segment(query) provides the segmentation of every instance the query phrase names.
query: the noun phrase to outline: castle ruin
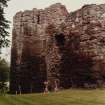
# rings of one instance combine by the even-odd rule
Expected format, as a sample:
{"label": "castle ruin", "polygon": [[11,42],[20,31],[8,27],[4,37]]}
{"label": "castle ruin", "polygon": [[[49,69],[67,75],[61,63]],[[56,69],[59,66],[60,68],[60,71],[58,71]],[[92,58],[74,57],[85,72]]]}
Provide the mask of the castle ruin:
{"label": "castle ruin", "polygon": [[15,93],[17,90],[17,93],[20,89],[22,93],[39,92],[44,91],[44,82],[47,81],[49,82],[49,89],[52,90],[54,89],[54,81],[58,81],[59,88],[63,88],[66,89],[72,87],[76,88],[77,87],[85,87],[85,84],[96,84],[98,88],[103,85],[105,80],[105,4],[97,5],[93,4],[84,6],[80,9],[74,12],[69,13],[66,9],[64,5],[58,3],[44,9],[38,9],[34,8],[33,10],[27,10],[23,12],[19,12],[14,16],[13,23],[12,49],[11,50],[11,62],[10,85],[10,89],[11,93]]}

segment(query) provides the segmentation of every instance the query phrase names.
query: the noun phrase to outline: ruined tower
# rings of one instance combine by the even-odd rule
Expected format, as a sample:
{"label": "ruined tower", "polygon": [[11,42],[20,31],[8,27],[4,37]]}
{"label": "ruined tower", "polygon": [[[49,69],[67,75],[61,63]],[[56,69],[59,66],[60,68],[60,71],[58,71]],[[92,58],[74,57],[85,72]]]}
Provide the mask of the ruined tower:
{"label": "ruined tower", "polygon": [[11,84],[10,89],[12,92],[19,91],[19,87],[21,87],[22,92],[26,92],[43,91],[43,83],[46,79],[47,81],[47,72],[46,55],[47,49],[49,38],[46,33],[46,29],[50,24],[54,24],[55,26],[59,26],[66,18],[68,14],[68,13],[65,7],[62,5],[58,3],[56,4],[44,9],[44,10],[35,8],[32,10],[27,10],[23,12],[19,12],[14,16],[13,25],[14,28],[13,29],[12,53],[11,66]]}
{"label": "ruined tower", "polygon": [[38,9],[34,8],[33,10],[27,10],[23,12],[18,12],[14,17],[12,44],[11,63],[11,78],[10,89],[11,93],[19,92],[21,90],[22,93],[39,92],[43,91],[44,87],[44,81],[49,81],[49,86],[51,90],[54,88],[54,81],[58,81],[59,87],[65,88],[76,87],[83,87],[87,84],[94,84],[98,86],[103,86],[105,79],[105,39],[105,4],[99,5],[94,5],[96,4],[82,6],[82,8],[74,12],[70,13],[66,10],[65,6],[59,3],[58,3],[44,9]]}

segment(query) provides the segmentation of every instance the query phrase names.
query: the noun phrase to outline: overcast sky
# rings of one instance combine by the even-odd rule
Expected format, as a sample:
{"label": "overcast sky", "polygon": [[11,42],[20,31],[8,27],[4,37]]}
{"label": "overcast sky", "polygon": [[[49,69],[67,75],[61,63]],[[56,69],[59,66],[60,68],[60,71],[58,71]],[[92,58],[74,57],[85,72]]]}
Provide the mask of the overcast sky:
{"label": "overcast sky", "polygon": [[6,14],[7,12],[6,16],[12,21],[12,18],[18,10],[19,11],[23,10],[21,11],[29,9],[30,10],[34,8],[43,8],[47,7],[52,4],[57,3],[59,2],[63,4],[67,7],[68,11],[73,11],[79,8],[85,4],[100,4],[105,3],[105,0],[9,0],[11,1],[7,4],[9,5],[7,9],[6,10]]}
{"label": "overcast sky", "polygon": [[[17,13],[15,12],[27,10],[32,10],[34,8],[42,8],[42,9],[49,6],[50,5],[55,3],[59,3],[58,2],[63,4],[64,5],[65,5],[69,12],[72,11],[74,11],[80,8],[85,4],[105,4],[105,0],[10,0],[8,3],[8,7],[5,11],[7,19],[11,21],[11,25],[10,34],[12,31],[12,26],[13,22],[12,24],[13,16]],[[8,54],[8,58],[6,59],[9,59],[10,53],[11,52],[7,49],[3,51],[3,56],[6,56],[6,58]]]}

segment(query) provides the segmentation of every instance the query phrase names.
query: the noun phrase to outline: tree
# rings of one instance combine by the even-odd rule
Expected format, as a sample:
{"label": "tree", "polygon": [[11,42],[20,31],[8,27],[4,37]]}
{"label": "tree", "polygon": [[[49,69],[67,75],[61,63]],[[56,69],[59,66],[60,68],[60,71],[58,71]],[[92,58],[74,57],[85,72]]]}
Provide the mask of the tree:
{"label": "tree", "polygon": [[9,42],[11,41],[8,40],[9,32],[6,30],[9,29],[9,23],[10,23],[5,17],[4,8],[8,6],[7,3],[9,0],[0,0],[0,48],[4,47],[9,46]]}
{"label": "tree", "polygon": [[7,62],[3,59],[0,59],[0,82],[7,82],[9,79],[9,66]]}
{"label": "tree", "polygon": [[5,82],[9,81],[9,70],[10,72],[8,64],[5,60],[0,58],[0,92],[1,90],[4,94],[4,90],[6,90],[6,86],[7,87],[5,83]]}

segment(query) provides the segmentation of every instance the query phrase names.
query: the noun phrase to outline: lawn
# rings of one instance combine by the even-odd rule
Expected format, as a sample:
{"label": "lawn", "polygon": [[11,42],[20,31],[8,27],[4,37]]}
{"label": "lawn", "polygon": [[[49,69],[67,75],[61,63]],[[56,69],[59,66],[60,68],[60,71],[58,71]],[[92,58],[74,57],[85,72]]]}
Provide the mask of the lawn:
{"label": "lawn", "polygon": [[29,94],[25,95],[27,94],[19,95],[10,95],[0,96],[0,105],[105,105],[105,90],[95,89],[97,90],[67,90],[55,93],[43,94],[44,93],[38,94]]}

